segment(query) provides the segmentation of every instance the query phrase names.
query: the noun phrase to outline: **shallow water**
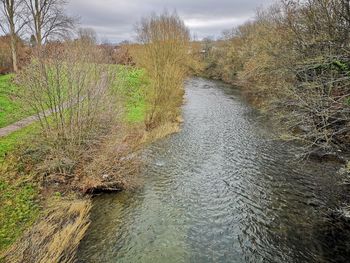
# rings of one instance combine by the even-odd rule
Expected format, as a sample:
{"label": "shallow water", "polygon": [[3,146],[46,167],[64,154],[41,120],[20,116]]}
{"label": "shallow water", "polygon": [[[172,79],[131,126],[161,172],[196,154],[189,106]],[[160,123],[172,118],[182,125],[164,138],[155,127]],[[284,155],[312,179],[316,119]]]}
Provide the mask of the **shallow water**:
{"label": "shallow water", "polygon": [[299,163],[294,159],[296,152],[293,146],[274,140],[271,129],[264,121],[241,97],[238,91],[221,83],[197,78],[186,82],[186,102],[183,108],[184,123],[181,132],[158,141],[146,149],[143,154],[146,164],[141,176],[144,182],[143,186],[135,191],[100,196],[95,198],[92,214],[92,224],[78,251],[78,262],[281,262],[347,262],[348,232],[340,230],[342,234],[339,241],[339,229],[334,227],[326,213],[338,203],[337,186],[337,178],[334,167],[310,162]]}

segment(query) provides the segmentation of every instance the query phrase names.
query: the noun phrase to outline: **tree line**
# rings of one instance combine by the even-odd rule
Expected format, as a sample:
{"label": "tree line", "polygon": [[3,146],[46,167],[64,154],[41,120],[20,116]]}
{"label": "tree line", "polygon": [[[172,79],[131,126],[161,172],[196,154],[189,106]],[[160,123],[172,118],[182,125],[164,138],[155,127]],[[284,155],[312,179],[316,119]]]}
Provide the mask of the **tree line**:
{"label": "tree line", "polygon": [[16,73],[18,70],[17,51],[20,37],[24,34],[30,34],[30,41],[33,46],[39,47],[46,41],[53,38],[66,36],[74,26],[74,18],[67,16],[64,11],[64,8],[67,3],[67,0],[0,0],[0,28],[4,34],[10,36],[10,43],[13,69]]}
{"label": "tree line", "polygon": [[206,75],[240,85],[243,89],[256,104],[270,112],[279,122],[283,130],[288,132],[288,137],[304,142],[306,154],[312,152],[316,149],[329,153],[349,150],[350,144],[350,7],[350,0],[282,0],[266,9],[260,10],[256,13],[255,19],[240,26],[224,32],[221,39],[217,41],[206,40],[204,46],[206,50],[204,57]]}

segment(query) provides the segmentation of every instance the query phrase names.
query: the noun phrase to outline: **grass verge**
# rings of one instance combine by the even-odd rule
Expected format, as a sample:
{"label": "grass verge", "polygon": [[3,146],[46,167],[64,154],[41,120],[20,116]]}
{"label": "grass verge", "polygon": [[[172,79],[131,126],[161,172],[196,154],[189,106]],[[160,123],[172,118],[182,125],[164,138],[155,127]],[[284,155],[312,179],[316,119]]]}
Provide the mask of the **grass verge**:
{"label": "grass verge", "polygon": [[0,75],[0,128],[4,127],[13,123],[20,120],[29,115],[29,113],[25,111],[20,101],[16,97],[16,93],[18,92],[18,88],[12,81],[14,76],[12,73],[7,75]]}
{"label": "grass verge", "polygon": [[116,66],[116,82],[115,87],[116,91],[124,97],[125,107],[125,121],[129,123],[139,123],[144,121],[147,107],[145,99],[145,90],[149,83],[146,77],[145,70],[131,67],[120,66]]}
{"label": "grass verge", "polygon": [[12,133],[4,137],[0,138],[0,163],[3,161],[7,154],[11,152],[22,145],[27,143],[30,138],[36,134],[39,130],[39,125],[40,124],[36,123],[19,130]]}
{"label": "grass verge", "polygon": [[31,175],[19,171],[14,171],[13,167],[19,168],[17,160],[9,158],[10,159],[5,160],[7,154],[20,147],[38,130],[38,125],[32,125],[0,139],[0,193],[1,191],[0,200],[0,252],[5,249],[15,241],[23,232],[23,231],[33,224],[39,213],[38,197],[39,191],[36,183],[32,179]]}

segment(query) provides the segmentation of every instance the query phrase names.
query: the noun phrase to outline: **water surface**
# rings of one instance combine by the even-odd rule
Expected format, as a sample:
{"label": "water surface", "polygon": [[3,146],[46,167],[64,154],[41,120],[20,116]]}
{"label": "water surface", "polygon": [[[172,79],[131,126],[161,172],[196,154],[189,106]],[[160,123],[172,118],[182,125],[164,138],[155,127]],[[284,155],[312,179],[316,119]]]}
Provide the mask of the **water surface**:
{"label": "water surface", "polygon": [[197,78],[186,83],[186,102],[183,108],[184,123],[181,132],[158,141],[146,149],[143,154],[147,164],[141,176],[145,184],[138,190],[116,194],[104,195],[95,198],[92,214],[92,223],[86,237],[81,244],[78,255],[79,262],[273,262],[347,262],[346,239],[336,240],[337,232],[331,226],[327,213],[337,202],[336,186],[339,179],[335,175],[335,170],[328,166],[309,162],[299,163],[295,161],[296,151],[293,146],[274,140],[271,128],[241,97],[238,91],[221,83]]}

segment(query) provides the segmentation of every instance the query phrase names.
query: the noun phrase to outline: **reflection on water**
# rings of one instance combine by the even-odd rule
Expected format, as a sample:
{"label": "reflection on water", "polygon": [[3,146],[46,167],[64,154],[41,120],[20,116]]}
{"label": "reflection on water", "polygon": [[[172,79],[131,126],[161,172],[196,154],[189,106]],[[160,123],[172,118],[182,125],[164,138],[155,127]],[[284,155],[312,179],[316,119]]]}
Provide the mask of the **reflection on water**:
{"label": "reflection on water", "polygon": [[337,201],[336,188],[336,178],[334,168],[323,165],[308,163],[299,164],[294,161],[295,151],[292,146],[272,140],[271,132],[258,115],[240,98],[239,93],[220,83],[201,79],[193,79],[186,84],[186,104],[183,109],[184,123],[181,132],[157,142],[145,150],[144,154],[147,164],[143,172],[144,186],[136,191],[97,197],[94,202],[91,226],[79,249],[78,262],[281,262],[347,262],[346,243],[348,232],[344,232],[341,240],[334,239],[338,232],[330,230],[332,225],[326,215],[329,207],[333,207]]}

